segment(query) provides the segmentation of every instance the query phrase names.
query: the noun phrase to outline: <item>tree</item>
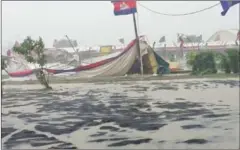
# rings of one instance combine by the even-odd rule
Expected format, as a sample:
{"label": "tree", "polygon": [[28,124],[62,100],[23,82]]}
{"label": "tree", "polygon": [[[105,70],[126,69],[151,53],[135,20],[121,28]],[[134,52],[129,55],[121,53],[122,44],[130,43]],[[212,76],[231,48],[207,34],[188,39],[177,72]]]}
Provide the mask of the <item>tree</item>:
{"label": "tree", "polygon": [[47,63],[46,61],[46,57],[44,53],[44,44],[41,37],[39,37],[39,40],[35,40],[31,39],[32,38],[28,36],[20,45],[16,45],[13,47],[13,51],[24,56],[26,60],[30,63],[35,63],[39,65],[41,67],[39,68],[34,70],[34,72],[39,82],[47,89],[51,89],[53,88],[49,86],[49,82],[46,78],[45,72],[43,66]]}
{"label": "tree", "polygon": [[214,56],[214,53],[210,51],[205,51],[207,52],[200,52],[195,56],[195,60],[193,61],[192,72],[194,74],[202,74],[200,75],[207,74],[213,74],[217,73],[216,64]]}
{"label": "tree", "polygon": [[227,55],[226,54],[222,54],[221,53],[220,58],[219,68],[225,72],[227,74],[231,73],[231,70],[230,61]]}
{"label": "tree", "polygon": [[189,67],[192,67],[197,54],[199,54],[195,51],[191,51],[187,53],[186,56],[186,61],[188,62],[186,62]]}
{"label": "tree", "polygon": [[239,73],[240,71],[239,67],[240,63],[239,57],[240,59],[239,49],[227,49],[226,51],[228,58],[230,67],[232,72],[235,73]]}

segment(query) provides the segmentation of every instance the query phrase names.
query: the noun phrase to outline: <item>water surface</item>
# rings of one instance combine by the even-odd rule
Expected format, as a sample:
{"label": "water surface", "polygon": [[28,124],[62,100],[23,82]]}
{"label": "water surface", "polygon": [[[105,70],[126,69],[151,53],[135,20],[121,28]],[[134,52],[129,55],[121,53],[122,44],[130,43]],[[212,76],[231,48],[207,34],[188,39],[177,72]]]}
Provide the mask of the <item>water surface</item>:
{"label": "water surface", "polygon": [[86,148],[97,149],[143,149],[184,148],[212,149],[221,148],[239,148],[239,81],[235,80],[200,80],[151,81],[141,81],[135,82],[131,81],[111,83],[81,84],[53,84],[54,91],[48,91],[40,90],[42,86],[36,85],[22,85],[14,86],[6,85],[4,88],[4,94],[2,98],[2,144],[4,148],[12,149],[16,148],[20,149],[27,148],[41,149],[54,148],[77,148],[82,149]]}

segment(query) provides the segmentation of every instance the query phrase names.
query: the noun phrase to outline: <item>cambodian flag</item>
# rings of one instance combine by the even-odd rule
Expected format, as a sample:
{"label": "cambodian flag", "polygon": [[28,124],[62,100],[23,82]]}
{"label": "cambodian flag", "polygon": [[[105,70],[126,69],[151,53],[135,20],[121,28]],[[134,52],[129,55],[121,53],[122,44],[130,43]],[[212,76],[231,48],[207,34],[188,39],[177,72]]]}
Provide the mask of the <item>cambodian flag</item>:
{"label": "cambodian flag", "polygon": [[136,0],[116,0],[112,1],[112,2],[114,6],[114,15],[118,16],[119,15],[125,15],[132,14],[137,12],[136,5]]}
{"label": "cambodian flag", "polygon": [[220,1],[221,5],[223,9],[223,11],[221,13],[222,16],[225,16],[229,9],[233,6],[239,3],[240,3],[240,1],[238,0],[233,1],[235,0],[227,0],[225,1]]}

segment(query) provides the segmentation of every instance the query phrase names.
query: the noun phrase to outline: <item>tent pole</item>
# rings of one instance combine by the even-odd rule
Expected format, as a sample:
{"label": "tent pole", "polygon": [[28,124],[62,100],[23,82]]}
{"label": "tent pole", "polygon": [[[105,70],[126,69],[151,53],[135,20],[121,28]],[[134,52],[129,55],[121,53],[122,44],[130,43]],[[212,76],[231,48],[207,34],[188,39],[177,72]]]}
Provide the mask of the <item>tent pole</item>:
{"label": "tent pole", "polygon": [[140,48],[140,44],[138,35],[136,22],[135,13],[132,14],[133,16],[134,27],[135,33],[136,41],[138,53],[139,54],[141,69],[141,75],[143,75],[143,64],[141,52]]}

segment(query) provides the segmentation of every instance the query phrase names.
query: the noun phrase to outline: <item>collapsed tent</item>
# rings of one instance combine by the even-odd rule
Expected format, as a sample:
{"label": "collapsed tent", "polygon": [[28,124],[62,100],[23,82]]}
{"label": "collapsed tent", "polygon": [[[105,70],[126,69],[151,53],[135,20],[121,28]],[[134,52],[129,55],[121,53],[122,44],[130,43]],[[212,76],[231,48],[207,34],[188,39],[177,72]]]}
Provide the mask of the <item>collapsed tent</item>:
{"label": "collapsed tent", "polygon": [[[90,77],[103,76],[101,77],[108,76],[121,76],[127,74],[135,74],[140,73],[140,64],[138,58],[138,52],[136,44],[136,40],[133,40],[125,49],[120,52],[116,52],[108,55],[86,60],[76,67],[72,66],[68,66],[63,64],[60,66],[53,68],[48,64],[43,67],[45,71],[53,75],[70,73],[75,74],[79,77],[84,77],[82,78]],[[156,54],[152,48],[144,41],[140,40],[140,46],[143,62],[144,74],[157,74],[160,66],[164,69],[164,73],[169,73],[169,64]],[[21,70],[12,72],[13,71],[8,71],[8,75],[11,77],[22,77],[31,75],[35,73],[35,71],[40,68],[34,63],[35,69],[32,64],[31,67],[25,68],[25,70]],[[24,61],[25,67],[26,65],[26,61]]]}

